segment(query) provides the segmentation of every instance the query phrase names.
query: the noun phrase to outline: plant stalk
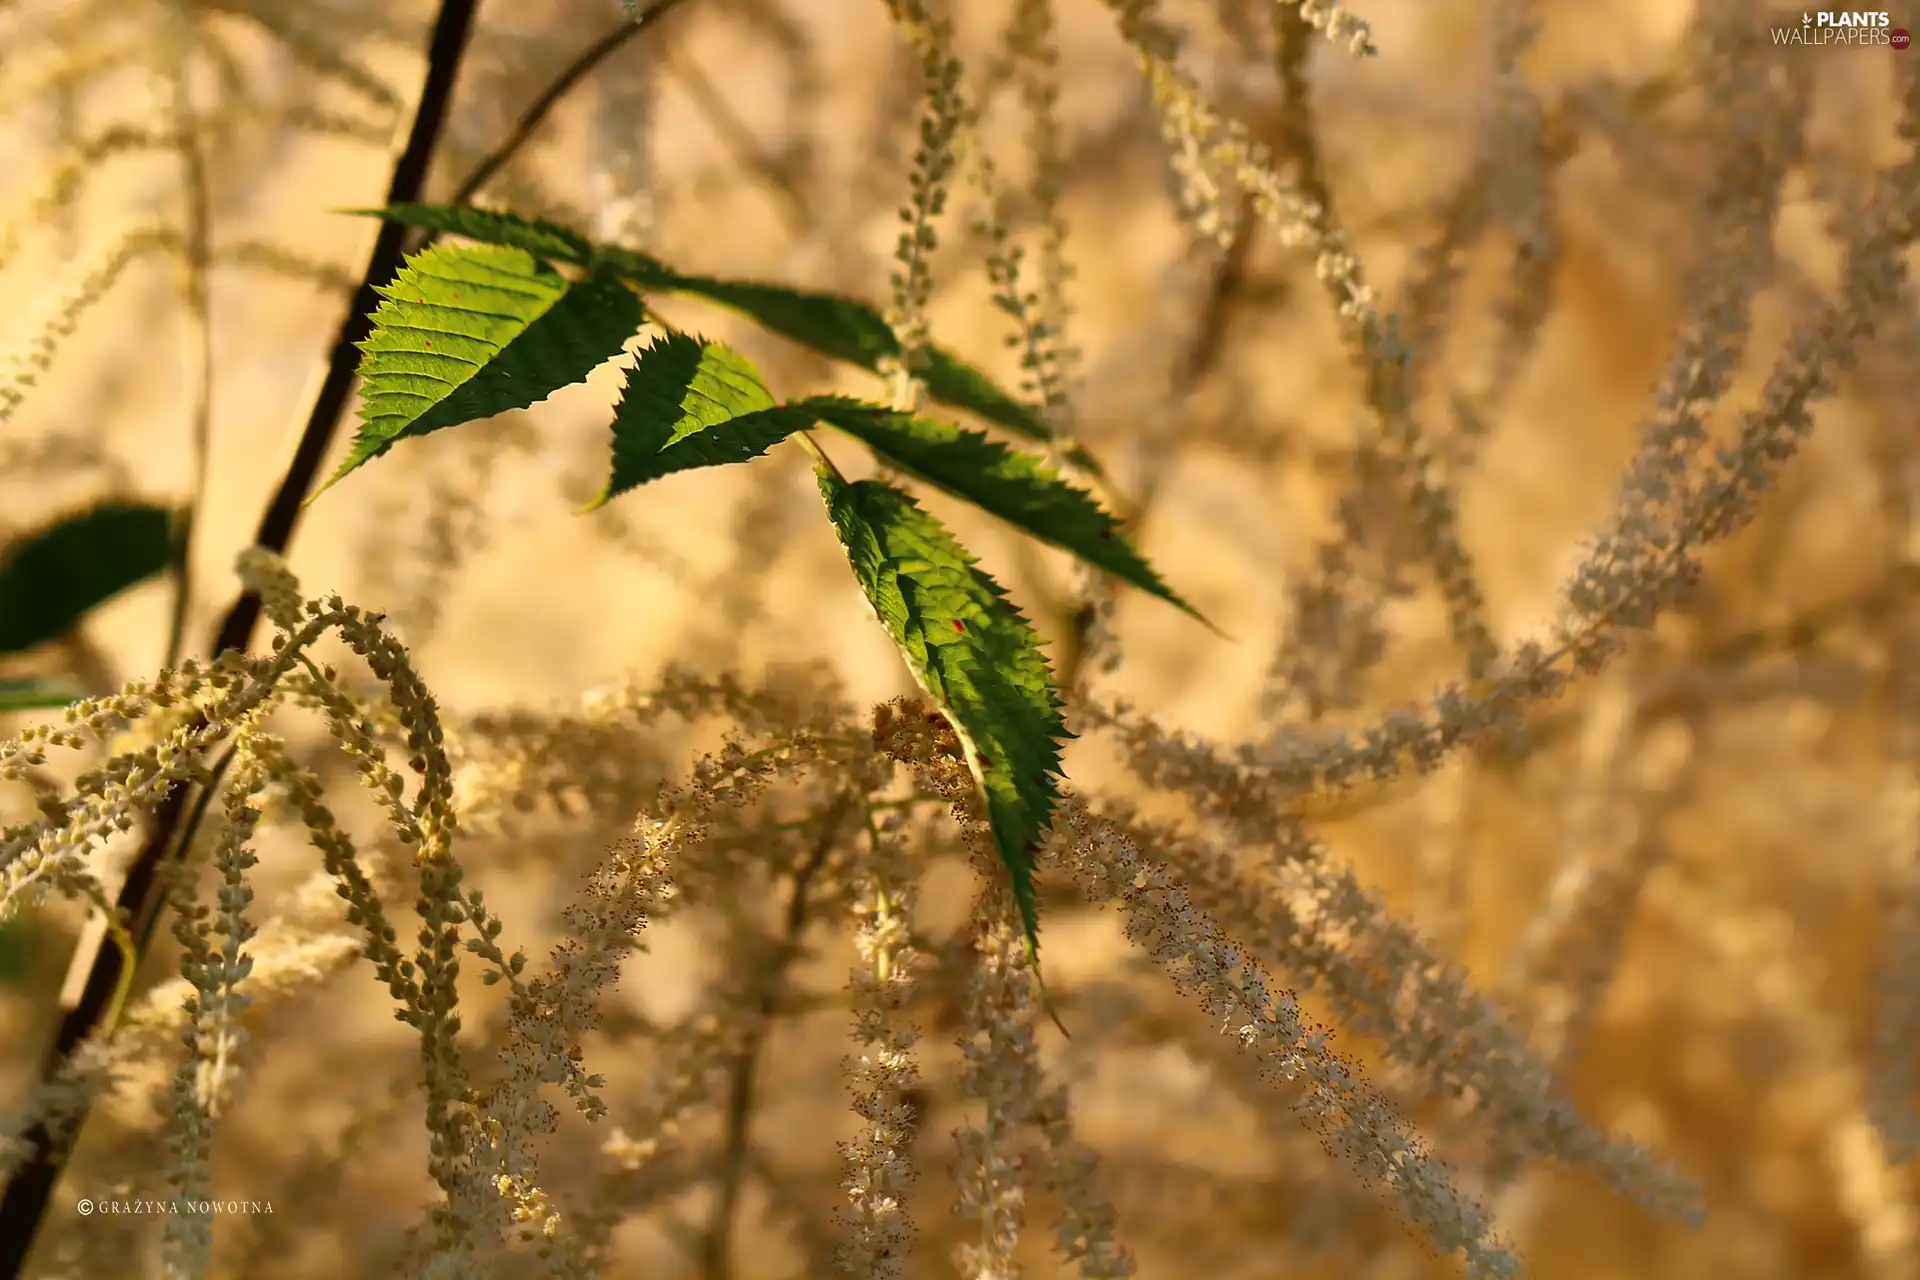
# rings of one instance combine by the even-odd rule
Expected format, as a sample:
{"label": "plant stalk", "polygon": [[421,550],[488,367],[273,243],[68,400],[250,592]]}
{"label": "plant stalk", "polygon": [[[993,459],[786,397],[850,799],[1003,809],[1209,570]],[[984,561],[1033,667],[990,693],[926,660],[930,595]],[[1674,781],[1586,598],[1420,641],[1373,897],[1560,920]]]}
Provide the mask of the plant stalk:
{"label": "plant stalk", "polygon": [[[280,552],[288,547],[306,494],[317,477],[347,404],[358,362],[357,344],[371,332],[371,315],[379,300],[374,288],[394,277],[403,262],[403,227],[383,221],[359,285],[338,328],[325,375],[316,392],[297,449],[258,527],[254,542]],[[159,873],[186,811],[189,786],[176,784],[157,808],[147,843],[128,870],[116,903],[127,931],[137,940],[136,955],[127,958],[119,947],[98,945],[76,1000],[64,1012],[39,1074],[42,1087],[60,1077],[81,1046],[98,1033],[130,973],[128,959],[137,963],[159,919],[165,896]],[[386,202],[418,201],[424,190],[432,158],[448,117],[451,96],[476,13],[477,0],[442,0],[428,49],[426,73],[407,140],[393,167]],[[22,1137],[29,1149],[0,1196],[0,1277],[13,1280],[22,1274],[85,1115],[84,1108],[61,1124],[37,1123]],[[242,594],[223,619],[212,652],[245,650],[261,616],[262,600],[251,592]]]}

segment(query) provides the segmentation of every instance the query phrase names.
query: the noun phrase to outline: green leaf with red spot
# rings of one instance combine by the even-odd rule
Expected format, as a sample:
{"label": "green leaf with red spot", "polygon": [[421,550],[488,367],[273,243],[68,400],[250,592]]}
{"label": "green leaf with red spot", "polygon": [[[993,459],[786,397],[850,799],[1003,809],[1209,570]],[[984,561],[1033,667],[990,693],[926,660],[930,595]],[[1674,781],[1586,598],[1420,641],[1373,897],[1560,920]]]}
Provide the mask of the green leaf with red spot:
{"label": "green leaf with red spot", "polygon": [[984,805],[997,854],[1008,873],[1030,948],[1038,956],[1038,914],[1033,882],[1036,843],[1051,824],[1058,801],[1062,743],[1072,737],[1065,726],[1055,680],[1029,623],[945,527],[897,487],[874,481],[848,482],[824,467],[818,474],[827,510],[861,588],[919,684],[953,725]]}

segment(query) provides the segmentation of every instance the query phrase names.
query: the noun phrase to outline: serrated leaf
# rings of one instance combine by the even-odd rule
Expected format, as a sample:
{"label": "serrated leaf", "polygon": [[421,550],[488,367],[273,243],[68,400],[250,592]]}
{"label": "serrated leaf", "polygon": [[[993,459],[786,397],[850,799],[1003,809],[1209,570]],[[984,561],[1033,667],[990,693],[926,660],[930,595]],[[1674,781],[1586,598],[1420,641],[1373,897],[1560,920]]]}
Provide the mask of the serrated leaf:
{"label": "serrated leaf", "polygon": [[[938,346],[929,345],[924,353],[925,363],[919,374],[929,396],[938,402],[967,410],[1030,439],[1043,443],[1051,442],[1054,433],[1039,415],[1000,388],[982,371]],[[1068,450],[1066,456],[1088,474],[1100,477],[1103,473],[1091,456],[1077,447]]]}
{"label": "serrated leaf", "polygon": [[[737,310],[771,330],[829,356],[875,371],[883,360],[900,355],[897,338],[880,313],[865,303],[845,296],[748,281],[676,273],[651,258],[624,251],[632,261],[602,249],[603,259],[612,269],[622,270],[641,288],[692,293]],[[1029,439],[1048,443],[1053,433],[1042,417],[999,388],[982,372],[939,346],[928,346],[920,376],[930,396],[943,403],[966,410]],[[1101,474],[1092,458],[1076,448],[1068,454],[1075,464],[1095,475]]]}
{"label": "serrated leaf", "polygon": [[944,712],[959,738],[986,808],[996,850],[1008,872],[1031,950],[1037,955],[1038,925],[1033,879],[1036,842],[1050,825],[1057,804],[1062,742],[1069,740],[1054,679],[1032,627],[946,528],[899,489],[874,481],[847,482],[823,467],[818,478],[830,517],[863,591],[920,685]]}
{"label": "serrated leaf", "polygon": [[336,211],[347,215],[376,217],[413,227],[454,235],[480,242],[523,249],[539,257],[585,266],[592,262],[595,249],[591,241],[564,226],[503,211],[492,211],[460,206],[401,203],[381,209],[344,209]]}
{"label": "serrated leaf", "polygon": [[166,508],[149,504],[105,502],[66,516],[18,538],[0,552],[0,653],[20,652],[66,633],[90,610],[126,589],[166,569],[170,559],[172,515]]}
{"label": "serrated leaf", "polygon": [[1040,458],[1012,449],[982,433],[840,397],[815,397],[793,405],[858,438],[890,464],[1172,604],[1205,624],[1206,620],[1168,586],[1135,549],[1115,519],[1086,492],[1068,483]]}
{"label": "serrated leaf", "polygon": [[[746,314],[766,327],[833,357],[875,371],[882,360],[900,355],[899,341],[881,314],[863,302],[844,296],[744,281],[678,274],[672,288],[695,293]],[[939,346],[928,345],[920,375],[930,397],[967,410],[1032,440],[1048,442],[1053,433],[1043,418],[1000,389],[985,374]],[[1095,465],[1085,455],[1077,455],[1074,462],[1092,471]]]}
{"label": "serrated leaf", "polygon": [[748,315],[762,325],[829,356],[873,370],[881,359],[897,354],[900,347],[891,328],[880,314],[860,301],[842,296],[754,282],[675,274],[674,289],[695,293]]}
{"label": "serrated leaf", "polygon": [[63,707],[83,697],[82,693],[71,686],[37,677],[0,679],[0,713],[53,709]]}
{"label": "serrated leaf", "polygon": [[679,332],[657,339],[640,351],[614,415],[611,474],[601,494],[587,510],[591,510],[642,484],[675,472],[744,461],[758,456],[794,432],[807,429],[815,420],[802,410],[776,405],[750,361],[726,346]]}
{"label": "serrated leaf", "polygon": [[375,311],[373,333],[364,341],[362,425],[349,455],[328,486],[389,449],[398,440],[527,407],[584,378],[619,351],[643,320],[639,300],[612,273],[595,273],[573,283],[523,249],[499,245],[436,246],[412,257],[393,282],[379,289],[385,300]]}
{"label": "serrated leaf", "polygon": [[[380,209],[347,209],[339,212],[377,217],[495,245],[521,248],[541,257],[606,269],[647,290],[694,293],[743,313],[765,327],[827,355],[872,370],[901,352],[896,336],[881,314],[868,304],[846,296],[749,281],[679,273],[649,255],[618,246],[598,245],[572,229],[544,220],[462,206],[403,203]],[[983,372],[943,348],[929,344],[919,376],[933,400],[970,412],[1029,439],[1049,443],[1053,434],[1042,416],[1000,388]],[[1098,477],[1098,463],[1076,448],[1067,455],[1077,466]]]}
{"label": "serrated leaf", "polygon": [[645,291],[672,292],[682,278],[668,266],[652,256],[620,246],[596,245],[594,262]]}

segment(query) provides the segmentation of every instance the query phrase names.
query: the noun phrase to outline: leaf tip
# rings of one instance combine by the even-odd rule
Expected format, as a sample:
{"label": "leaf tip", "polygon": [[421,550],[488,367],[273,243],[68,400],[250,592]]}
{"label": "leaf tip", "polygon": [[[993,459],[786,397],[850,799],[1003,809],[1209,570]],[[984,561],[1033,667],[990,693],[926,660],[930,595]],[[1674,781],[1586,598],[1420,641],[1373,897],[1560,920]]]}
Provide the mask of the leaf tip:
{"label": "leaf tip", "polygon": [[358,468],[359,462],[350,458],[329,478],[325,481],[300,504],[303,511],[311,507],[318,499],[351,473]]}
{"label": "leaf tip", "polygon": [[1227,632],[1191,606],[1182,601],[1180,606],[1184,612],[1197,621],[1219,639],[1228,643],[1238,643],[1237,638]]}

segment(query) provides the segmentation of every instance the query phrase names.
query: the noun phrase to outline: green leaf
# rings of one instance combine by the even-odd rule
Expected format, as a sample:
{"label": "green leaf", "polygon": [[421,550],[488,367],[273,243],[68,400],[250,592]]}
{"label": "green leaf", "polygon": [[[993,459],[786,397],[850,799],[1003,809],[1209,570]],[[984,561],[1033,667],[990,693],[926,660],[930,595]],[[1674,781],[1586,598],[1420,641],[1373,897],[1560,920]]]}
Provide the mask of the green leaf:
{"label": "green leaf", "polygon": [[613,418],[612,474],[589,511],[640,485],[675,472],[744,461],[759,456],[792,433],[812,426],[814,417],[798,408],[777,406],[750,361],[721,344],[674,332],[641,349]]}
{"label": "green leaf", "polygon": [[485,243],[523,249],[538,257],[587,266],[594,260],[594,246],[589,240],[564,226],[503,211],[487,211],[465,206],[400,203],[381,209],[342,209],[335,212],[357,216],[372,216],[414,227],[458,236]]}
{"label": "green leaf", "polygon": [[848,482],[824,467],[818,477],[827,509],[861,587],[918,681],[952,723],[984,802],[998,855],[1009,873],[1031,953],[1038,957],[1037,903],[1032,883],[1037,841],[1050,824],[1059,798],[1060,744],[1073,736],[1066,729],[1053,676],[1030,625],[946,528],[897,488],[874,481]]}
{"label": "green leaf", "polygon": [[1010,448],[985,434],[839,397],[815,397],[793,405],[858,438],[890,464],[1015,525],[1026,532],[1172,604],[1204,623],[1205,619],[1168,586],[1134,548],[1115,519],[1088,494],[1064,480],[1042,460]]}
{"label": "green leaf", "polygon": [[647,254],[618,246],[601,245],[595,247],[595,263],[621,277],[643,291],[658,292],[670,292],[679,287],[680,276],[665,264]]}
{"label": "green leaf", "polygon": [[532,405],[560,389],[579,382],[619,351],[641,324],[642,308],[633,293],[611,273],[596,273],[573,283],[523,249],[505,246],[436,246],[412,257],[392,283],[382,286],[372,334],[364,341],[362,425],[349,456],[327,487],[390,448],[396,441]]}
{"label": "green leaf", "polygon": [[766,327],[836,359],[874,370],[881,359],[897,354],[899,346],[891,327],[870,306],[850,298],[759,283],[675,274],[673,289],[697,294],[741,312]]}
{"label": "green leaf", "polygon": [[[897,338],[881,314],[866,303],[845,296],[757,282],[679,273],[651,256],[618,246],[597,245],[574,230],[551,222],[469,207],[402,203],[382,209],[347,209],[342,213],[382,217],[411,226],[448,233],[489,244],[520,248],[543,258],[609,270],[644,290],[693,293],[739,311],[771,330],[829,356],[871,370],[900,353]],[[966,410],[1031,440],[1049,442],[1053,433],[1042,416],[994,384],[986,374],[941,347],[926,347],[920,376],[930,396],[942,403]],[[1101,473],[1095,460],[1077,448],[1068,455],[1075,464],[1096,477]]]}
{"label": "green leaf", "polygon": [[0,653],[20,652],[68,632],[90,610],[124,590],[166,569],[170,559],[172,514],[166,508],[147,504],[106,502],[67,516],[17,539],[0,552]]}
{"label": "green leaf", "polygon": [[[644,255],[630,255],[632,260],[604,257],[610,268],[620,270],[642,288],[693,293],[743,313],[765,327],[831,357],[872,370],[901,351],[895,335],[880,313],[861,301],[843,296],[766,284],[676,273]],[[1029,439],[1047,443],[1053,432],[1042,417],[1000,389],[981,371],[938,346],[927,347],[921,377],[930,396],[943,403],[966,410]],[[1075,448],[1069,455],[1074,463],[1094,475],[1101,474],[1092,457]]]}
{"label": "green leaf", "polygon": [[[999,388],[985,373],[938,346],[929,345],[924,353],[926,363],[919,373],[929,396],[941,403],[967,410],[1036,442],[1046,443],[1053,439],[1052,430],[1038,414]],[[1091,456],[1077,447],[1067,451],[1068,458],[1088,474],[1103,478],[1103,473]]]}
{"label": "green leaf", "polygon": [[[899,356],[901,347],[882,315],[863,302],[843,296],[751,282],[679,274],[672,287],[720,302],[753,318],[763,326],[835,358],[875,371],[883,359]],[[1050,442],[1053,433],[1043,418],[995,386],[986,375],[940,347],[930,345],[924,352],[926,363],[920,376],[933,399],[970,411],[1031,440]],[[1093,472],[1092,460],[1080,454],[1074,462]]]}
{"label": "green leaf", "polygon": [[0,678],[0,713],[42,710],[60,708],[80,699],[84,695],[75,688],[37,677]]}

